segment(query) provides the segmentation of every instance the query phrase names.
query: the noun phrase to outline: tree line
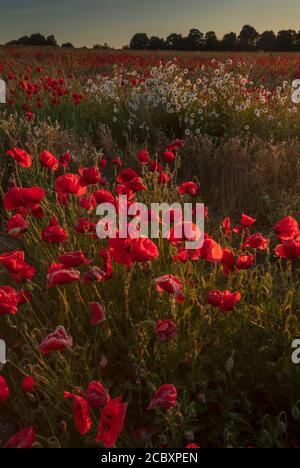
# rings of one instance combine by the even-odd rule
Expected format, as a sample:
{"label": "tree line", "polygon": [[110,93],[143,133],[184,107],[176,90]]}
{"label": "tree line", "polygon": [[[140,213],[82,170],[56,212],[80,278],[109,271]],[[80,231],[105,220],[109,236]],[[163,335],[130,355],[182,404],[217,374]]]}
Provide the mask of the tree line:
{"label": "tree line", "polygon": [[124,47],[134,50],[155,50],[200,51],[291,51],[300,51],[300,31],[290,30],[282,30],[275,34],[274,31],[266,31],[261,34],[251,25],[245,25],[242,29],[239,35],[233,32],[226,33],[220,40],[214,31],[210,31],[205,34],[197,29],[191,29],[186,37],[177,33],[172,33],[165,39],[155,36],[150,37],[145,33],[136,33],[132,38],[129,45]]}
{"label": "tree line", "polygon": [[[54,35],[51,35],[47,37],[39,33],[36,33],[29,36],[23,36],[16,40],[12,40],[5,45],[12,46],[43,46],[58,47],[58,43]],[[68,42],[69,43],[62,44],[62,47],[73,47],[72,43]]]}
{"label": "tree line", "polygon": [[[39,33],[36,33],[29,36],[23,36],[16,40],[9,41],[6,45],[9,46],[37,46],[60,47],[54,35],[51,35],[47,37]],[[107,43],[102,44],[97,44],[92,47],[95,49],[112,49]],[[71,42],[66,42],[61,45],[62,48],[75,48]]]}
{"label": "tree line", "polygon": [[[189,51],[282,51],[300,51],[300,31],[290,30],[282,30],[275,34],[274,31],[265,31],[260,35],[252,25],[245,25],[239,34],[232,32],[225,34],[222,39],[219,39],[214,31],[210,31],[205,34],[195,28],[190,30],[187,36],[176,33],[172,33],[165,39],[155,36],[149,36],[145,33],[136,33],[132,38],[129,45],[123,47],[124,49],[141,50],[166,50]],[[59,47],[58,43],[54,35],[46,37],[38,32],[29,36],[23,36],[16,40],[10,41],[5,45],[12,46],[42,46]],[[97,49],[112,49],[106,42],[104,45],[97,44],[92,48]],[[66,48],[74,48],[72,42],[66,42],[60,46]]]}

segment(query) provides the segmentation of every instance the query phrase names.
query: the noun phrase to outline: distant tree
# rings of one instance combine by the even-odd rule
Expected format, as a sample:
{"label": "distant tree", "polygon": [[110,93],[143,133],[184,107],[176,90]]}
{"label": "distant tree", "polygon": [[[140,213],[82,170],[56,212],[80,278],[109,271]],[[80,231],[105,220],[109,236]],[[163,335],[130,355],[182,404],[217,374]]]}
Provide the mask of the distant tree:
{"label": "distant tree", "polygon": [[74,48],[74,45],[70,42],[66,42],[68,43],[64,43],[60,46],[63,48]]}
{"label": "distant tree", "polygon": [[[38,33],[34,34],[32,34],[29,38],[29,40],[28,45],[35,46],[44,46],[48,45],[47,39],[42,34]],[[26,45],[25,43],[24,45]]]}
{"label": "distant tree", "polygon": [[164,39],[160,38],[157,36],[151,36],[148,43],[148,47],[146,47],[150,50],[164,50],[165,48],[165,43]]}
{"label": "distant tree", "polygon": [[205,34],[204,43],[204,49],[209,51],[213,51],[218,50],[219,46],[219,42],[216,33],[212,31],[210,31]]}
{"label": "distant tree", "polygon": [[237,34],[233,32],[231,32],[226,34],[225,34],[221,42],[220,43],[220,49],[222,50],[229,51],[233,51],[237,49],[238,42],[237,39]]}
{"label": "distant tree", "polygon": [[58,45],[58,44],[56,40],[54,35],[51,35],[47,37],[46,42],[47,40],[47,44],[48,46],[57,47]]}
{"label": "distant tree", "polygon": [[8,42],[7,45],[12,45],[31,46],[50,46],[54,47],[58,46],[57,42],[54,36],[52,35],[48,36],[47,38],[41,34],[39,33],[34,33],[36,34],[32,34],[29,38],[28,36],[23,36],[16,40]]}
{"label": "distant tree", "polygon": [[8,45],[29,45],[29,37],[27,36],[22,36],[22,37],[16,40],[11,41],[6,44]]}
{"label": "distant tree", "polygon": [[297,35],[296,31],[292,30],[282,30],[277,33],[276,49],[279,51],[289,51],[294,50],[294,47],[297,39]]}
{"label": "distant tree", "polygon": [[254,27],[253,27],[249,25],[245,25],[240,33],[239,38],[240,48],[243,50],[254,50],[256,46],[257,41],[259,38],[259,34]]}
{"label": "distant tree", "polygon": [[276,41],[277,41],[275,33],[272,31],[266,31],[262,33],[257,41],[256,45],[258,50],[268,51],[272,51],[276,49]]}
{"label": "distant tree", "polygon": [[204,41],[204,36],[202,32],[201,32],[197,29],[191,29],[185,41],[185,43],[187,50],[195,51],[200,50],[202,50]]}
{"label": "distant tree", "polygon": [[166,40],[166,48],[170,50],[184,50],[185,48],[185,39],[181,34],[173,33],[169,35]]}
{"label": "distant tree", "polygon": [[297,32],[299,33],[296,33],[294,44],[294,47],[296,51],[300,51],[300,31]]}
{"label": "distant tree", "polygon": [[93,49],[107,50],[111,50],[112,48],[109,44],[105,43],[103,44],[95,44],[93,47]]}
{"label": "distant tree", "polygon": [[146,33],[136,33],[133,37],[130,42],[130,49],[137,50],[142,50],[147,49],[149,43],[149,39]]}

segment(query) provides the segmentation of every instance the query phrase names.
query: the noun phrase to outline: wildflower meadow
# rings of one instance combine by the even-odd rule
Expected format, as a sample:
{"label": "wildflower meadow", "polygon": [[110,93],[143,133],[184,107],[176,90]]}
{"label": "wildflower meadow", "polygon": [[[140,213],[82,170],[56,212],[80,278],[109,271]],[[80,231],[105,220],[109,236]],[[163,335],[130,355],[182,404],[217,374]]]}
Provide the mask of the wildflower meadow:
{"label": "wildflower meadow", "polygon": [[[5,85],[5,102],[0,104],[0,169],[1,191],[0,285],[0,446],[8,448],[74,448],[291,448],[300,447],[300,267],[299,189],[300,185],[300,63],[298,54],[153,52],[72,50],[12,47],[0,49],[0,77]],[[120,218],[135,226],[135,235],[121,235]],[[111,223],[97,211],[105,203],[115,213]],[[186,204],[192,207],[190,218],[179,209]],[[196,221],[197,207],[202,207],[202,225]],[[153,206],[165,204],[165,213],[155,212]],[[159,228],[159,235],[152,237],[149,225]],[[123,196],[128,202],[124,213]]]}

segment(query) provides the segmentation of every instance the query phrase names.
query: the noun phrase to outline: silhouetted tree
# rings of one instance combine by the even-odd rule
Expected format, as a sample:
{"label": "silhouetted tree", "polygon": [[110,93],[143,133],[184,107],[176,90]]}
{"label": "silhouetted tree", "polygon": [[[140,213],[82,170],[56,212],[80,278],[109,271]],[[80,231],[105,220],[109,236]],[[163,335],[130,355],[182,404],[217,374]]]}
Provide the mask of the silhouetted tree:
{"label": "silhouetted tree", "polygon": [[42,34],[38,33],[34,34],[32,34],[29,38],[29,45],[36,46],[44,46],[48,45],[47,39]]}
{"label": "silhouetted tree", "polygon": [[169,35],[166,40],[166,48],[172,50],[184,50],[185,48],[185,40],[181,34],[180,34],[173,33]]}
{"label": "silhouetted tree", "polygon": [[74,48],[74,45],[70,42],[66,42],[68,43],[64,43],[60,46],[63,48]]}
{"label": "silhouetted tree", "polygon": [[151,36],[148,43],[148,49],[151,50],[164,50],[165,48],[165,43],[164,39],[160,38],[157,36]]}
{"label": "silhouetted tree", "polygon": [[204,41],[204,34],[197,29],[191,29],[186,39],[185,40],[185,45],[188,51],[189,50],[194,51],[201,50],[203,49]]}
{"label": "silhouetted tree", "polygon": [[300,32],[299,30],[297,34],[296,32],[296,35],[294,43],[294,47],[296,51],[300,51]]}
{"label": "silhouetted tree", "polygon": [[238,40],[239,38],[240,48],[243,50],[254,50],[256,46],[256,43],[259,37],[259,33],[257,32],[255,28],[249,25],[245,25],[242,30],[240,34]]}
{"label": "silhouetted tree", "polygon": [[219,46],[219,42],[215,32],[211,31],[210,31],[206,33],[204,40],[204,49],[209,51],[218,50]]}
{"label": "silhouetted tree", "polygon": [[31,46],[51,46],[55,47],[57,46],[57,42],[54,36],[53,35],[46,37],[39,33],[34,33],[36,34],[32,34],[29,38],[28,36],[24,36],[15,41],[11,41],[6,45],[12,45]]}
{"label": "silhouetted tree", "polygon": [[260,36],[257,41],[256,45],[258,50],[270,51],[274,51],[276,49],[276,45],[277,41],[275,33],[272,31],[264,31]]}
{"label": "silhouetted tree", "polygon": [[290,51],[294,49],[294,46],[297,38],[297,34],[296,31],[292,30],[282,30],[277,33],[276,49],[279,51]]}
{"label": "silhouetted tree", "polygon": [[130,44],[130,48],[136,50],[142,50],[147,49],[149,43],[149,39],[147,35],[148,34],[142,33],[136,33],[131,40]]}
{"label": "silhouetted tree", "polygon": [[51,35],[47,37],[46,42],[47,40],[47,44],[48,46],[57,47],[58,45],[58,44],[56,40],[54,35]]}
{"label": "silhouetted tree", "polygon": [[237,49],[238,42],[237,39],[237,34],[233,32],[231,32],[226,34],[225,34],[221,42],[220,43],[220,49],[222,50],[229,51],[233,51]]}

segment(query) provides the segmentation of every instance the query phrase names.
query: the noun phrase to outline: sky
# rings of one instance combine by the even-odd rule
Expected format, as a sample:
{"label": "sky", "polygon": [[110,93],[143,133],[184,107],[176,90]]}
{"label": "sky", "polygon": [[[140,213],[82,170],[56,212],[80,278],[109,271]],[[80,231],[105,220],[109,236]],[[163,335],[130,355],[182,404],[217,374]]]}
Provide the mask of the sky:
{"label": "sky", "polygon": [[157,35],[165,37],[172,32],[187,34],[190,28],[198,28],[204,33],[213,29],[219,37],[230,31],[239,32],[244,24],[251,24],[260,32],[265,30],[272,29],[276,32],[281,29],[300,29],[300,0],[138,0],[0,0],[0,44],[24,35],[39,32],[46,36],[51,34],[55,35],[59,43],[71,41],[75,46],[90,46],[106,42],[115,47],[119,47],[129,43],[130,39],[135,32],[145,32],[150,35]]}

